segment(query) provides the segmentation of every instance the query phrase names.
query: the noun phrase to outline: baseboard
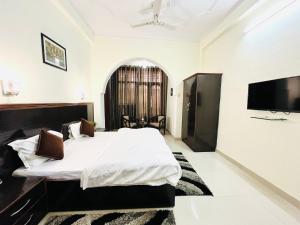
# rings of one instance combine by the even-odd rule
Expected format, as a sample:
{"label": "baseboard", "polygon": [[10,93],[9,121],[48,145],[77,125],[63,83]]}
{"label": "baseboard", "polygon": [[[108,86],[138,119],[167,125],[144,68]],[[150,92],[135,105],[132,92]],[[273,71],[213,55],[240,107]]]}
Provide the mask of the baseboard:
{"label": "baseboard", "polygon": [[288,202],[293,205],[297,208],[300,209],[300,201],[296,199],[276,186],[265,179],[246,167],[241,164],[237,161],[219,150],[216,150],[216,152],[224,158],[229,161],[242,170],[261,183],[276,193]]}

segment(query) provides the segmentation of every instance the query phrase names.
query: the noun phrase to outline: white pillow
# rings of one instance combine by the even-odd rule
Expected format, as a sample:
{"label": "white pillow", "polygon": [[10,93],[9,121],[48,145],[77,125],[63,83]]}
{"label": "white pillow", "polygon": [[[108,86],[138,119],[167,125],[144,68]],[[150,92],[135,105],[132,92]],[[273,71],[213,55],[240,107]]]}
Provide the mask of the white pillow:
{"label": "white pillow", "polygon": [[[30,138],[21,140],[17,140],[12,142],[7,145],[11,146],[16,152],[17,150],[19,157],[22,161],[25,167],[27,168],[31,168],[40,165],[46,161],[48,160],[48,158],[42,157],[35,155],[36,152],[39,139],[39,135],[37,135]],[[50,130],[49,133],[56,135],[62,138],[64,136],[60,133],[55,131]]]}
{"label": "white pillow", "polygon": [[83,136],[83,135],[80,134],[80,130],[81,122],[77,122],[79,123],[74,123],[70,125],[69,126],[69,138],[76,139],[77,139]]}

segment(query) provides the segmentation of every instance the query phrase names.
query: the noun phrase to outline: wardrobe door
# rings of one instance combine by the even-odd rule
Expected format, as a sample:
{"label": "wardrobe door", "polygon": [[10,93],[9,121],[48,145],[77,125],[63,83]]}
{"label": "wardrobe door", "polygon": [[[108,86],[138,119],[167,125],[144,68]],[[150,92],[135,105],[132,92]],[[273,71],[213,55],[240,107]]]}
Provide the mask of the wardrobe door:
{"label": "wardrobe door", "polygon": [[219,111],[220,95],[221,85],[221,75],[215,75],[209,74],[207,75],[198,75],[197,82],[197,93],[196,116],[196,123],[195,137],[196,147],[195,151],[215,151],[217,140],[218,127]]}
{"label": "wardrobe door", "polygon": [[196,117],[195,113],[196,107],[196,101],[197,81],[196,76],[194,76],[184,81],[183,103],[183,110],[182,115],[183,113],[182,124],[182,139],[187,142],[192,142],[190,141],[194,138],[195,130],[195,121]]}

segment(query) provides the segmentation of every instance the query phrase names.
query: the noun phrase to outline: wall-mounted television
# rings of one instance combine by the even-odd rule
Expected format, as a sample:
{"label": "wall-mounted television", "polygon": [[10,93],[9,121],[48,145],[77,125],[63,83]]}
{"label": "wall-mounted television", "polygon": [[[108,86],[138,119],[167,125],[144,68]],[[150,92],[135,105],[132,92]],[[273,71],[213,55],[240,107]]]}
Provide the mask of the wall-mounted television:
{"label": "wall-mounted television", "polygon": [[272,80],[249,84],[248,91],[248,109],[257,110],[271,111],[288,112],[300,112],[300,76],[296,76],[298,77],[293,77],[280,79]]}

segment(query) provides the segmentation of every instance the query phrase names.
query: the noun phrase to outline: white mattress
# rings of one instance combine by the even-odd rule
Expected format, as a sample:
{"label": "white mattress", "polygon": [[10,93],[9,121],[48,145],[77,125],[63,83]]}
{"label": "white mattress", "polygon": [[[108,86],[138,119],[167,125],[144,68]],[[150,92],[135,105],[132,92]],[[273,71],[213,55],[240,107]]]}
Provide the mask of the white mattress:
{"label": "white mattress", "polygon": [[181,176],[181,169],[161,134],[157,130],[148,128],[135,130],[124,128],[116,132],[96,132],[94,138],[84,137],[74,140],[68,140],[64,142],[64,151],[65,155],[63,160],[56,160],[48,161],[39,166],[30,169],[20,168],[13,172],[13,176],[39,176],[46,177],[50,180],[80,180],[82,189],[93,187],[110,186],[146,185],[155,186],[159,186],[165,184],[169,184],[176,186]]}
{"label": "white mattress", "polygon": [[50,180],[80,180],[82,171],[88,166],[95,161],[95,157],[96,157],[103,152],[108,144],[115,134],[115,132],[96,132],[94,138],[84,137],[74,140],[70,139],[64,142],[64,160],[50,160],[46,162],[39,166],[32,168],[28,169],[24,168],[20,168],[14,171],[13,176],[19,176],[28,177],[30,176],[45,177]]}

